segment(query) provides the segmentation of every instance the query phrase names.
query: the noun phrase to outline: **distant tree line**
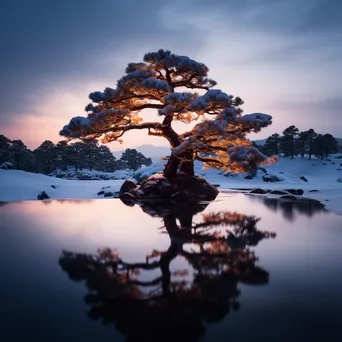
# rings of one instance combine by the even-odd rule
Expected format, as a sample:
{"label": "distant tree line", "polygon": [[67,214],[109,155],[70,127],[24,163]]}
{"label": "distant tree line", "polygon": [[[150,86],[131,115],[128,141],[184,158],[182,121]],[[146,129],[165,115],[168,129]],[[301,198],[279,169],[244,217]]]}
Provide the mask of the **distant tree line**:
{"label": "distant tree line", "polygon": [[267,138],[265,144],[262,146],[257,146],[265,155],[282,155],[293,158],[299,155],[302,157],[308,156],[310,160],[313,156],[323,159],[328,157],[331,153],[335,153],[339,151],[340,147],[337,140],[330,134],[320,134],[315,132],[312,128],[306,131],[300,131],[296,126],[292,125],[283,130],[282,135],[275,133]]}
{"label": "distant tree line", "polygon": [[94,143],[75,142],[69,144],[65,141],[61,141],[56,144],[48,140],[44,141],[39,147],[32,151],[20,140],[11,140],[4,135],[0,135],[0,165],[5,162],[11,162],[16,169],[33,172],[48,174],[57,169],[66,170],[73,167],[76,171],[84,169],[111,172],[121,169],[130,169],[137,170],[143,165],[150,165],[152,162],[151,158],[147,158],[141,153],[134,149],[126,149],[123,153],[120,159],[117,160],[107,146],[101,145]]}

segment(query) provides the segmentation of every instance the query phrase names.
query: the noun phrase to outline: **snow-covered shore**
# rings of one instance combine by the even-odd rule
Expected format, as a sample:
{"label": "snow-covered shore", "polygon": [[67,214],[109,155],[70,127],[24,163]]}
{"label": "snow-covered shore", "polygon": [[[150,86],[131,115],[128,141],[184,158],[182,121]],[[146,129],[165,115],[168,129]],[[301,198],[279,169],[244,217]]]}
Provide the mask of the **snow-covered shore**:
{"label": "snow-covered shore", "polygon": [[[217,170],[202,170],[202,163],[197,163],[195,168],[196,174],[207,179],[212,183],[220,186],[219,190],[250,188],[276,189],[280,190],[289,189],[300,189],[304,190],[303,196],[321,201],[329,211],[342,215],[342,158],[337,154],[326,160],[310,160],[299,158],[295,159],[281,158],[276,164],[266,167],[267,172],[284,180],[277,182],[263,182],[261,171],[256,178],[248,180],[242,175],[227,177]],[[68,180],[16,170],[0,170],[0,201],[5,202],[33,200],[37,200],[37,195],[43,190],[53,199],[94,199],[103,197],[98,196],[98,192],[104,187],[113,192],[118,190],[125,179],[115,180]],[[126,173],[127,178],[131,178],[138,174],[146,176],[162,171],[162,160],[134,173]],[[301,180],[301,175],[306,178],[307,182]]]}

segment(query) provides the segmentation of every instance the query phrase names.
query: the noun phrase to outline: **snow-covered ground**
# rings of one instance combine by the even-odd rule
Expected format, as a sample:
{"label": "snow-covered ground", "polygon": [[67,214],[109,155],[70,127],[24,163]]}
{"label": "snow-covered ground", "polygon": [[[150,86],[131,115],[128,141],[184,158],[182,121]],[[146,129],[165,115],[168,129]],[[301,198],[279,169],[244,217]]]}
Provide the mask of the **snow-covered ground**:
{"label": "snow-covered ground", "polygon": [[[220,190],[248,188],[279,189],[304,189],[304,196],[319,200],[326,205],[327,209],[342,215],[342,154],[332,156],[327,160],[311,160],[299,158],[292,159],[282,158],[275,164],[266,167],[268,174],[276,176],[283,180],[278,182],[264,182],[262,178],[264,174],[261,170],[255,178],[248,180],[242,174],[226,177],[222,172],[210,169],[202,170],[202,163],[196,163],[195,168],[196,174],[205,178],[215,185],[219,185]],[[68,180],[16,170],[0,170],[0,201],[7,202],[11,201],[36,200],[39,193],[44,190],[52,199],[89,199],[102,198],[98,194],[105,186],[107,191],[115,192],[119,190],[124,179],[112,180]],[[149,166],[134,172],[123,172],[119,175],[124,178],[143,177],[162,171],[164,161],[158,161]],[[306,178],[307,182],[300,179],[301,175]]]}

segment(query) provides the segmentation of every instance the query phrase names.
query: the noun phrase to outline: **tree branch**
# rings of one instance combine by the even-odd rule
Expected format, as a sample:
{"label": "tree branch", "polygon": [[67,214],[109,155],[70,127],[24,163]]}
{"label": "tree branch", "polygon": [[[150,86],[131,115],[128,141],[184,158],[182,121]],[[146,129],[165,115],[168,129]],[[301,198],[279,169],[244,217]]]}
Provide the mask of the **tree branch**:
{"label": "tree branch", "polygon": [[157,104],[148,103],[138,106],[132,108],[131,111],[137,111],[142,110],[147,108],[154,109],[162,109],[166,106],[163,104]]}
{"label": "tree branch", "polygon": [[223,163],[218,160],[211,158],[207,158],[198,156],[197,152],[196,155],[196,159],[207,163],[212,163],[221,164],[219,165],[223,166]]}

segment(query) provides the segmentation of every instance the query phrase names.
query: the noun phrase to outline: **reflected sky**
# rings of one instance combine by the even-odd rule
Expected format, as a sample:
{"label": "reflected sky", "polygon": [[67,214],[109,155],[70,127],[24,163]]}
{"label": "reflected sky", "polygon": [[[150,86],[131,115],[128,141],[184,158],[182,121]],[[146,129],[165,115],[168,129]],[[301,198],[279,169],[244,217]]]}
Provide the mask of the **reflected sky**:
{"label": "reflected sky", "polygon": [[[2,287],[0,294],[0,335],[6,333],[6,340],[16,341],[27,340],[71,341],[78,340],[108,340],[123,341],[124,337],[110,325],[105,327],[98,321],[90,321],[86,314],[89,309],[83,300],[88,290],[83,282],[72,282],[58,264],[63,250],[94,255],[102,248],[110,248],[118,253],[125,262],[143,261],[153,250],[166,251],[170,245],[170,238],[161,227],[165,225],[162,218],[148,216],[139,206],[127,207],[116,199],[111,200],[31,202],[11,203],[0,206],[0,280]],[[280,211],[271,210],[263,202],[241,194],[221,194],[216,201],[209,204],[204,210],[193,217],[194,225],[202,222],[203,216],[211,212],[237,212],[262,218],[257,224],[258,230],[276,232],[276,239],[264,239],[255,247],[250,247],[258,259],[257,265],[269,273],[269,280],[266,286],[254,286],[238,282],[240,309],[214,324],[206,325],[205,340],[226,340],[233,337],[241,341],[250,340],[251,333],[260,340],[274,340],[274,335],[279,340],[288,340],[301,334],[302,340],[329,335],[328,341],[340,341],[337,335],[341,318],[342,294],[340,290],[341,268],[338,261],[342,259],[342,217],[325,211],[317,211],[308,215],[298,209],[292,220],[287,220]],[[181,256],[177,256],[170,264],[171,272],[189,268],[189,263]],[[146,281],[158,276],[158,271],[147,271],[142,276]]]}

